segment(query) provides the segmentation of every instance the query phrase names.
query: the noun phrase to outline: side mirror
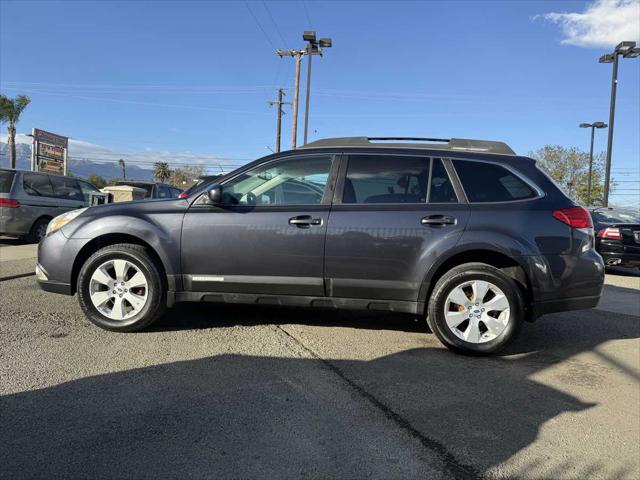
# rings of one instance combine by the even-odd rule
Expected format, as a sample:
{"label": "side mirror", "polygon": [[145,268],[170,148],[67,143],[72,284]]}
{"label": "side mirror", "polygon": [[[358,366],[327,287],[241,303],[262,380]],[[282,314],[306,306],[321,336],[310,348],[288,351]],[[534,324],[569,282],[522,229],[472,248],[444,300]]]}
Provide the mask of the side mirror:
{"label": "side mirror", "polygon": [[210,203],[216,205],[218,205],[222,203],[222,186],[218,185],[214,185],[208,190],[207,195]]}

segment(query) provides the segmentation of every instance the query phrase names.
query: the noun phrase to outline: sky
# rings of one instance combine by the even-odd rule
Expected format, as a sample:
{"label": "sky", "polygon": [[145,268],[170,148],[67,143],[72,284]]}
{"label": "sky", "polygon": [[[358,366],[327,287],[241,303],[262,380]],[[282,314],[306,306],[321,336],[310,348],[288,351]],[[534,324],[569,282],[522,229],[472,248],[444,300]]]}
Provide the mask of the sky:
{"label": "sky", "polygon": [[[453,137],[504,140],[521,155],[551,143],[588,149],[589,132],[578,127],[579,122],[608,121],[612,65],[598,63],[598,58],[623,40],[640,41],[640,0],[556,1],[353,1],[99,1],[39,2],[0,0],[0,92],[6,95],[28,94],[32,100],[17,129],[24,134],[37,127],[71,137],[87,156],[93,146],[116,156],[126,153],[141,162],[161,155],[174,163],[215,162],[238,164],[269,154],[275,143],[276,110],[267,103],[276,99],[276,88],[287,88],[287,102],[293,98],[294,61],[276,56],[275,49],[303,48],[302,30],[316,30],[319,37],[332,37],[333,47],[313,59],[309,139],[336,136],[402,136]],[[640,59],[620,59],[612,170],[619,183],[614,202],[640,204]],[[285,105],[282,145],[290,147],[291,108]],[[596,131],[596,152],[606,149],[606,130]],[[301,100],[299,143],[302,139],[303,104]]]}

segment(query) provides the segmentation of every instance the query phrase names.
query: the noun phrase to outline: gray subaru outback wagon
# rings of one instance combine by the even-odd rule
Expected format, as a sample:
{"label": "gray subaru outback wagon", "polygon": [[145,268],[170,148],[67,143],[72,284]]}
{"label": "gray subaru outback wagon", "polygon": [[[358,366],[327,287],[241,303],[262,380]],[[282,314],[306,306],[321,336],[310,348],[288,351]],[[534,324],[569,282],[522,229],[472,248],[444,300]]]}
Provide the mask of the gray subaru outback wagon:
{"label": "gray subaru outback wagon", "polygon": [[594,249],[593,223],[588,212],[568,198],[530,158],[518,156],[504,143],[491,141],[352,137],[319,140],[297,150],[270,155],[196,189],[186,198],[105,205],[72,212],[54,219],[38,250],[37,278],[44,291],[78,295],[80,304],[90,321],[108,330],[129,332],[147,327],[177,302],[196,301],[364,309],[415,314],[426,317],[429,327],[446,346],[459,352],[494,353],[513,339],[524,321],[531,321],[546,313],[595,307],[600,297],[604,275],[603,261]]}

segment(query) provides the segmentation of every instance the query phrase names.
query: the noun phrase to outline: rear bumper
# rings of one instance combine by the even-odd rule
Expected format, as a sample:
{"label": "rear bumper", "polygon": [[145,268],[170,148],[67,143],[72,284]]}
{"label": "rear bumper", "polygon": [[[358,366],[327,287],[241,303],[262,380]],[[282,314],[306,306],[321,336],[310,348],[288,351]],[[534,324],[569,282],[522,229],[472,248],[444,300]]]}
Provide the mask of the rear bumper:
{"label": "rear bumper", "polygon": [[589,309],[596,307],[600,299],[600,295],[596,296],[576,297],[534,303],[532,306],[533,319],[546,314],[553,313],[576,310]]}
{"label": "rear bumper", "polygon": [[600,252],[601,256],[602,256],[606,266],[640,266],[640,254],[619,253],[613,252]]}

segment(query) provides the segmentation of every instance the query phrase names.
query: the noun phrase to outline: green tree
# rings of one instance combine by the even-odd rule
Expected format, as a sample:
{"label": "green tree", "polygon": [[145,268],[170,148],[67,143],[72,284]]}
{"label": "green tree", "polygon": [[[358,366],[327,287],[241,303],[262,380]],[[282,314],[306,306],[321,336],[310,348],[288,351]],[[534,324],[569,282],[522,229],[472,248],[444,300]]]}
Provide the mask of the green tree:
{"label": "green tree", "polygon": [[104,188],[107,184],[106,180],[103,177],[96,174],[95,174],[88,176],[87,181],[99,189],[100,189]]}
{"label": "green tree", "polygon": [[118,164],[122,172],[122,176],[126,181],[126,167],[125,162],[123,159],[119,159],[118,162]]}
{"label": "green tree", "polygon": [[181,168],[177,168],[172,171],[172,175],[170,181],[171,184],[179,188],[184,189],[188,188],[196,182],[200,176],[204,175],[205,171],[204,166],[188,166]]}
{"label": "green tree", "polygon": [[171,172],[169,166],[167,162],[156,162],[154,165],[153,176],[161,182],[164,182],[171,177]]}
{"label": "green tree", "polygon": [[21,94],[13,99],[11,99],[3,95],[0,95],[0,123],[7,123],[8,137],[7,141],[8,145],[9,161],[9,168],[16,168],[16,149],[15,145],[16,125],[18,122],[21,114],[30,102],[30,97]]}
{"label": "green tree", "polygon": [[[582,151],[575,147],[565,147],[558,145],[546,145],[534,152],[530,152],[529,156],[537,160],[538,165],[544,169],[565,192],[569,196],[582,205],[601,205],[604,193],[604,153],[595,154],[593,161],[591,195],[591,199],[587,198],[589,171],[589,153]],[[615,185],[612,181],[611,191]]]}

